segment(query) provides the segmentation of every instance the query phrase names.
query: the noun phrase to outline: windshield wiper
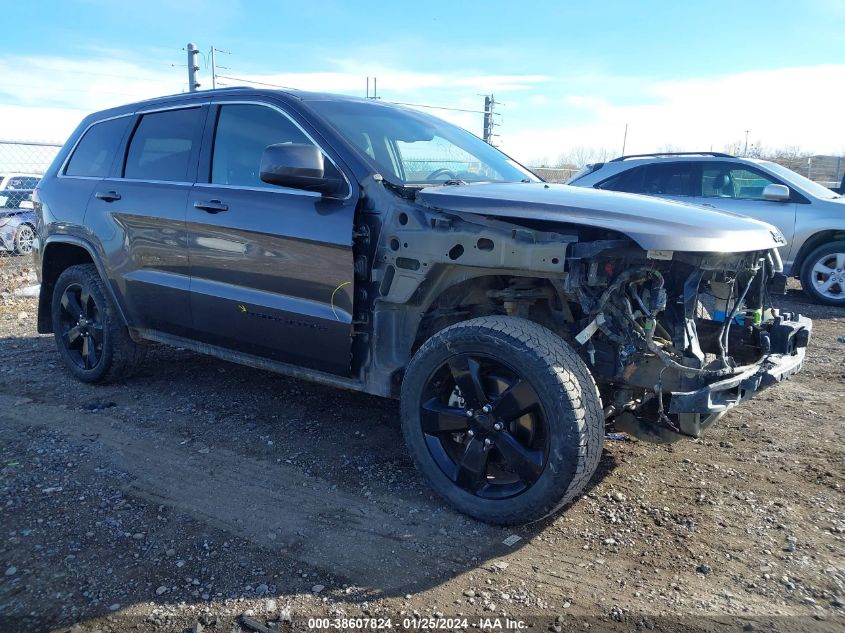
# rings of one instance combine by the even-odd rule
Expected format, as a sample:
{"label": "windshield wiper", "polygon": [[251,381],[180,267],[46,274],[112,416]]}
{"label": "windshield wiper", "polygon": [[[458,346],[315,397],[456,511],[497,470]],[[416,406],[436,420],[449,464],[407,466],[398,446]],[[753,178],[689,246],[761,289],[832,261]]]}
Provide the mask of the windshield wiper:
{"label": "windshield wiper", "polygon": [[468,184],[468,182],[464,180],[460,179],[451,179],[447,180],[442,183],[444,186],[447,185],[464,185]]}

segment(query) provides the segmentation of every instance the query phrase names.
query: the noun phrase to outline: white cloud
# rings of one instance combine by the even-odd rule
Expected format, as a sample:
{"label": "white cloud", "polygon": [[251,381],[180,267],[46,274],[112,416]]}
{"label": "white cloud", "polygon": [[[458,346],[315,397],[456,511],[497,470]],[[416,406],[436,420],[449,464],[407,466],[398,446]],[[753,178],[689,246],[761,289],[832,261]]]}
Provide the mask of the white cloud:
{"label": "white cloud", "polygon": [[562,102],[577,113],[563,126],[544,123],[506,131],[503,138],[503,148],[522,160],[530,162],[543,157],[556,157],[577,147],[609,148],[613,152],[621,151],[625,124],[629,126],[625,153],[655,151],[667,146],[688,150],[718,150],[745,137],[745,130],[749,130],[749,141],[769,147],[798,146],[807,151],[822,153],[839,153],[845,151],[842,105],[845,101],[845,65],[840,64],[738,73],[708,78],[658,82],[642,86],[640,93],[632,96],[649,102],[643,105],[617,105],[602,95],[594,94],[564,96]]}
{"label": "white cloud", "polygon": [[[187,85],[185,69],[179,65],[169,69],[164,62],[144,66],[114,57],[112,51],[100,50],[95,58],[73,59],[51,56],[8,56],[0,59],[0,138],[26,140],[62,140],[67,137],[85,114],[120,104],[184,91]],[[332,62],[339,70],[318,72],[246,74],[228,70],[220,70],[219,86],[268,84],[312,91],[335,92],[365,96],[367,75],[379,78],[379,95],[392,100],[418,102],[476,110],[481,107],[479,92],[502,91],[526,91],[548,79],[540,75],[463,74],[456,72],[444,74],[413,72],[343,60]],[[480,115],[440,110],[430,110],[460,125],[475,130],[480,127]],[[204,67],[198,74],[203,88],[211,88],[210,74]]]}
{"label": "white cloud", "polygon": [[112,58],[103,58],[79,60],[48,56],[12,56],[0,58],[0,103],[0,139],[63,141],[87,113],[125,103],[181,91],[184,86],[181,69],[166,70],[163,65],[151,66],[162,70],[157,70]]}
{"label": "white cloud", "polygon": [[[744,130],[750,130],[749,141],[771,147],[796,145],[807,151],[837,153],[844,151],[842,108],[845,98],[845,64],[726,74],[720,76],[656,82],[643,78],[603,76],[576,70],[565,76],[465,73],[450,69],[443,73],[413,72],[364,61],[345,59],[328,62],[330,69],[323,72],[244,74],[224,69],[222,74],[240,79],[220,79],[226,85],[243,84],[243,79],[303,89],[365,95],[365,76],[379,77],[379,95],[388,100],[455,107],[473,111],[481,110],[481,95],[493,92],[508,105],[500,108],[501,148],[522,162],[533,163],[545,157],[553,159],[578,147],[608,148],[611,154],[620,152],[625,125],[629,126],[626,151],[631,153],[657,150],[669,146],[679,149],[717,149],[744,138]],[[120,59],[117,53],[103,50],[86,59],[30,55],[0,57],[0,138],[63,141],[86,113],[120,104],[186,90],[185,68],[158,61],[142,65]],[[426,110],[479,134],[482,116],[477,112]],[[210,75],[204,68],[199,75],[204,88],[210,87]]]}

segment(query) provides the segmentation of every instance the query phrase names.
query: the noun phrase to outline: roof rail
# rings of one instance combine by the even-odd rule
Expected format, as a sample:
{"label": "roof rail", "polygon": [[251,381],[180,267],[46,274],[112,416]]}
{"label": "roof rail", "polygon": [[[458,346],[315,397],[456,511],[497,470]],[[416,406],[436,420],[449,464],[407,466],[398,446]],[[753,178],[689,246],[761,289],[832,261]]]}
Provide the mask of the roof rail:
{"label": "roof rail", "polygon": [[616,162],[623,161],[627,159],[651,157],[674,156],[709,156],[727,158],[735,158],[727,153],[708,151],[694,151],[690,152],[660,152],[620,156],[608,162]]}

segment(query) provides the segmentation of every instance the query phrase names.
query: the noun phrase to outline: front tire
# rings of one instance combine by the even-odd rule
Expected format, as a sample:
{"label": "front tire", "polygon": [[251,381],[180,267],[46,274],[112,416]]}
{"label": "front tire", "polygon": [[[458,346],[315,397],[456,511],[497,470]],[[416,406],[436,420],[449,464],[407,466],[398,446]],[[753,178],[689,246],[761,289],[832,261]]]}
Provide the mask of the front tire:
{"label": "front tire", "polygon": [[108,295],[102,280],[93,264],[69,266],[59,277],[55,285],[52,300],[52,321],[54,334],[59,353],[67,369],[80,381],[93,383],[118,381],[130,375],[143,359],[144,347],[133,342],[116,308]]}
{"label": "front tire", "polygon": [[402,431],[416,466],[433,489],[458,510],[486,522],[505,525],[535,521],[552,514],[583,491],[599,464],[604,434],[604,417],[596,385],[585,364],[565,341],[547,328],[523,319],[492,315],[458,323],[438,332],[421,347],[410,362],[401,388]]}
{"label": "front tire", "polygon": [[16,231],[14,239],[14,252],[19,255],[31,254],[35,235],[33,227],[28,224],[21,224]]}
{"label": "front tire", "polygon": [[801,282],[805,293],[818,303],[841,307],[845,306],[845,241],[834,241],[818,247],[805,258],[801,271]]}

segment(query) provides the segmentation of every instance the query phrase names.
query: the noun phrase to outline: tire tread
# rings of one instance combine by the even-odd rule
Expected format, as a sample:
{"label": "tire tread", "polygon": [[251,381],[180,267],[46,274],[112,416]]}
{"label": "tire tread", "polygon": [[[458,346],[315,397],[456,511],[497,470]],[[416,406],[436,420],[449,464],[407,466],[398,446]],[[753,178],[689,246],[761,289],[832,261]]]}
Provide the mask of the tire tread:
{"label": "tire tread", "polygon": [[[62,280],[74,277],[74,281],[96,289],[103,299],[104,322],[105,334],[110,339],[109,352],[101,361],[105,370],[98,375],[87,377],[70,367],[76,377],[87,382],[110,383],[122,381],[132,375],[143,361],[146,353],[146,347],[135,343],[129,335],[128,330],[116,308],[94,264],[78,264],[67,268],[62,274],[56,284],[57,293],[69,283]],[[62,345],[59,341],[59,329],[54,322],[54,330],[56,334],[57,344]]]}
{"label": "tire tread", "polygon": [[528,518],[524,512],[510,514],[506,511],[498,514],[491,522],[506,525],[538,520],[551,515],[570,502],[585,488],[600,463],[604,434],[604,416],[597,387],[587,367],[572,347],[558,335],[542,325],[522,318],[503,316],[484,316],[454,324],[438,332],[422,345],[414,359],[421,357],[440,347],[447,346],[454,335],[472,338],[495,332],[534,353],[537,362],[560,387],[557,405],[560,415],[569,417],[577,429],[579,455],[574,475],[559,498],[534,511]]}

